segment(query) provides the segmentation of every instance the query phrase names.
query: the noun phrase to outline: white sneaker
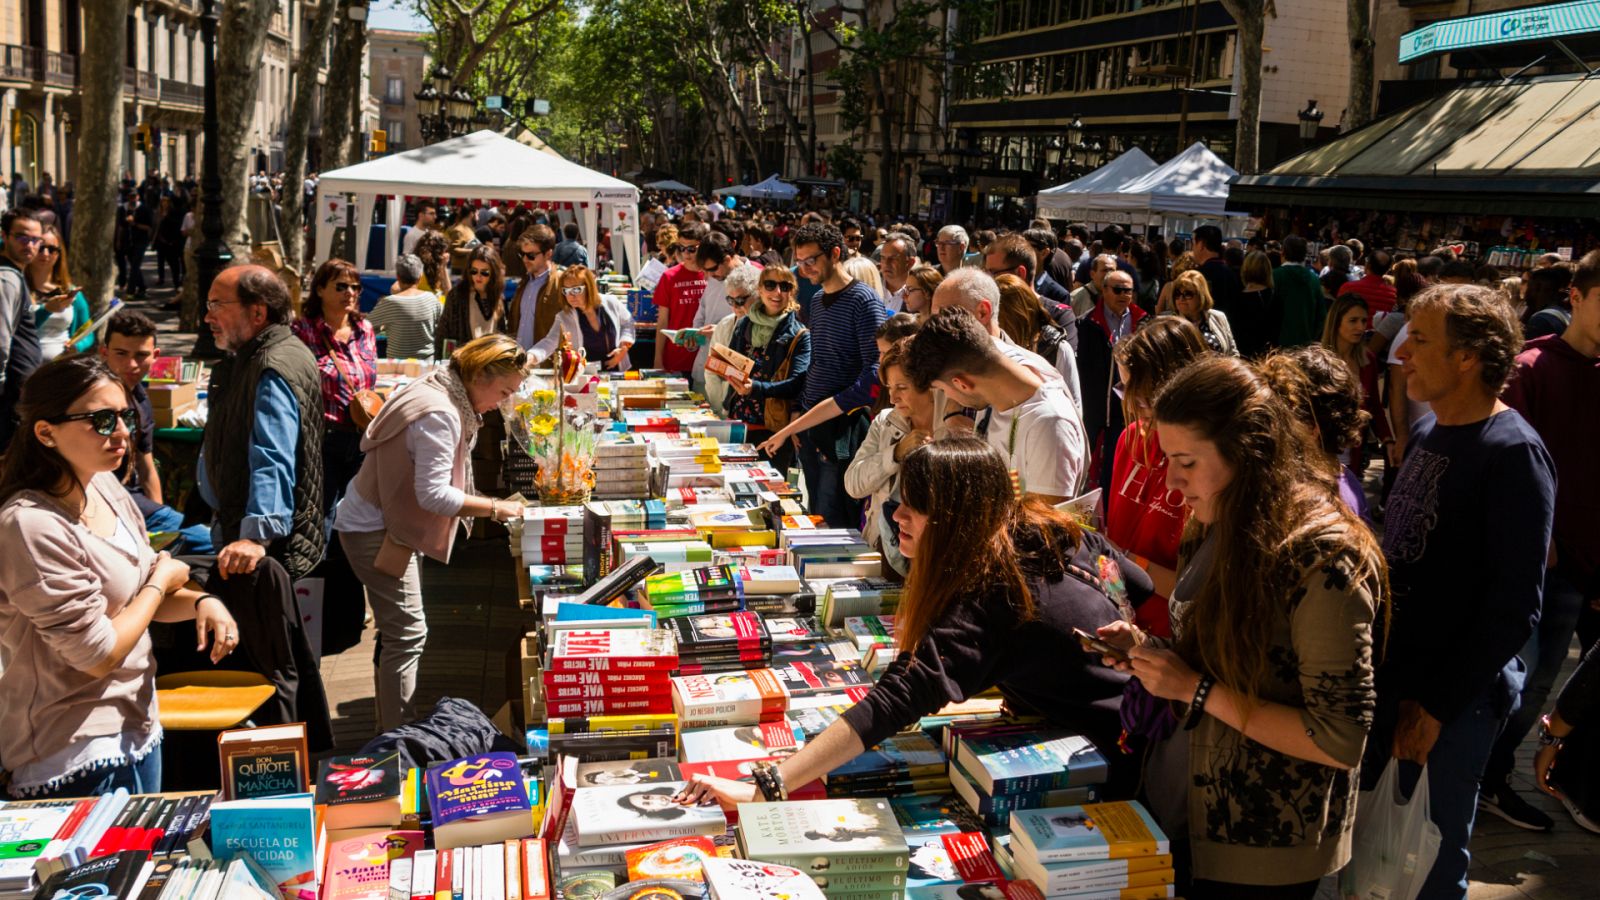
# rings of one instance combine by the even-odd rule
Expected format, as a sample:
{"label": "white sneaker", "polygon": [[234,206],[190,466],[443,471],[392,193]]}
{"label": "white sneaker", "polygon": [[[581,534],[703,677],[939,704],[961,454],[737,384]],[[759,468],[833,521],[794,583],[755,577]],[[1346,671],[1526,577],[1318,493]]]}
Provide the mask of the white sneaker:
{"label": "white sneaker", "polygon": [[1564,796],[1560,798],[1563,805],[1571,817],[1578,826],[1592,833],[1600,834],[1600,824],[1587,817],[1580,808],[1567,797]]}

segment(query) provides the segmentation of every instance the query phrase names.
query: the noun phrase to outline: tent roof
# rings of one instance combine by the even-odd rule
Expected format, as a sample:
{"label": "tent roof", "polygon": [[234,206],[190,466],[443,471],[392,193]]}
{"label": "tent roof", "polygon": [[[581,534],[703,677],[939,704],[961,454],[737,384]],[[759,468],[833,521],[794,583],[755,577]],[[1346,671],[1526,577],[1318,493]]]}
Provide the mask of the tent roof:
{"label": "tent roof", "polygon": [[565,157],[541,139],[533,132],[522,126],[514,126],[511,130],[515,132],[513,139],[523,144],[560,159],[565,159]]}
{"label": "tent roof", "polygon": [[766,179],[745,189],[744,196],[762,199],[791,199],[798,195],[798,188],[783,181],[775,174]]}
{"label": "tent roof", "polygon": [[1600,191],[1600,134],[1600,81],[1579,75],[1478,82],[1459,86],[1284,162],[1267,173],[1239,178],[1232,196],[1235,206],[1301,204],[1404,211],[1593,216]]}
{"label": "tent roof", "polygon": [[681,182],[671,179],[663,179],[665,180],[656,181],[643,185],[647,188],[672,192],[691,193],[695,193],[695,189]]}
{"label": "tent roof", "polygon": [[1174,158],[1143,175],[1123,183],[1083,195],[1081,205],[1097,209],[1176,213],[1196,215],[1224,215],[1230,181],[1239,174],[1214,154],[1202,143],[1197,141]]}
{"label": "tent roof", "polygon": [[499,199],[562,202],[637,202],[638,190],[632,185],[528,146],[488,129],[460,137],[325,173],[319,181],[320,191],[395,195],[434,194],[465,199]]}
{"label": "tent roof", "polygon": [[1040,191],[1041,204],[1047,198],[1058,199],[1056,195],[1082,193],[1113,189],[1117,186],[1143,176],[1159,166],[1142,150],[1135,147],[1091,172],[1071,182]]}

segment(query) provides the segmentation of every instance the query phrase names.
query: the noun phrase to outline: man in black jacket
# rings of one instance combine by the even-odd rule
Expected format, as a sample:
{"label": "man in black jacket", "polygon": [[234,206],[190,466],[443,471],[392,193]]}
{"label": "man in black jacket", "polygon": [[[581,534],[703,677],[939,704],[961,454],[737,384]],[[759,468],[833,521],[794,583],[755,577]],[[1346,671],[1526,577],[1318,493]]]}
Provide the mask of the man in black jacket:
{"label": "man in black jacket", "polygon": [[1037,279],[1033,275],[1038,271],[1037,257],[1031,244],[1022,235],[1012,234],[993,241],[986,249],[984,259],[985,269],[992,278],[1007,274],[1015,275],[1034,288],[1052,319],[1063,332],[1068,343],[1076,349],[1078,341],[1076,318],[1070,306],[1070,294],[1047,276]]}
{"label": "man in black jacket", "polygon": [[1126,272],[1114,271],[1103,276],[1101,300],[1083,321],[1076,360],[1078,368],[1086,433],[1091,457],[1087,489],[1104,485],[1109,481],[1115,447],[1125,424],[1121,401],[1115,390],[1120,383],[1113,353],[1116,343],[1132,334],[1147,314],[1133,302],[1134,290],[1132,278]]}

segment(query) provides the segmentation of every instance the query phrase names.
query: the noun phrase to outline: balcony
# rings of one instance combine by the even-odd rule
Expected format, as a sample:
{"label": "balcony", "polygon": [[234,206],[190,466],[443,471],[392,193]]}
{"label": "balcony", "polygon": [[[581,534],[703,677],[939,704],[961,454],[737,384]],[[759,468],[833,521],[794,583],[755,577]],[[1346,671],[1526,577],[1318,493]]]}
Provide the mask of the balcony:
{"label": "balcony", "polygon": [[178,80],[161,77],[159,98],[162,105],[168,105],[191,106],[197,108],[202,108],[204,104],[204,91],[203,87]]}
{"label": "balcony", "polygon": [[5,44],[0,46],[0,79],[52,84],[71,87],[77,83],[77,60],[75,56],[53,52],[40,48]]}
{"label": "balcony", "polygon": [[131,67],[125,67],[124,74],[124,93],[137,95],[142,99],[147,97],[152,100],[156,99],[158,92],[158,78],[154,73],[139,71]]}

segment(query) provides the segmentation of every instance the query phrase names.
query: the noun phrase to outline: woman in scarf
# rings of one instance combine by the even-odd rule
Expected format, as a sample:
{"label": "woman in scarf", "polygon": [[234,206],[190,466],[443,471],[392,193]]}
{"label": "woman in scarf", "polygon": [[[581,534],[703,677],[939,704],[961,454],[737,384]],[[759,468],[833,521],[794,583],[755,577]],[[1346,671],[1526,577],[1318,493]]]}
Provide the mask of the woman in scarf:
{"label": "woman in scarf", "polygon": [[337,509],[334,526],[353,569],[363,582],[382,641],[375,689],[380,731],[388,731],[416,717],[413,696],[427,632],[417,553],[447,563],[459,525],[470,526],[470,517],[489,516],[500,523],[522,512],[519,503],[472,495],[471,455],[482,416],[519,388],[527,362],[527,354],[510,336],[495,334],[475,339],[455,351],[448,365],[396,391],[369,426],[360,444],[365,460]]}
{"label": "woman in scarf", "polygon": [[460,345],[485,335],[505,332],[507,319],[504,292],[504,269],[499,253],[491,246],[481,245],[470,251],[466,276],[450,290],[435,332],[442,348],[447,340]]}
{"label": "woman in scarf", "polygon": [[[758,302],[748,304],[746,314],[735,323],[730,348],[754,360],[750,381],[742,384],[730,383],[731,390],[724,402],[728,416],[745,422],[749,428],[748,442],[757,445],[788,424],[802,389],[811,358],[810,332],[799,322],[797,282],[793,273],[781,267],[769,267],[762,270]],[[779,471],[786,471],[794,453],[787,442],[779,452],[768,458]]]}

